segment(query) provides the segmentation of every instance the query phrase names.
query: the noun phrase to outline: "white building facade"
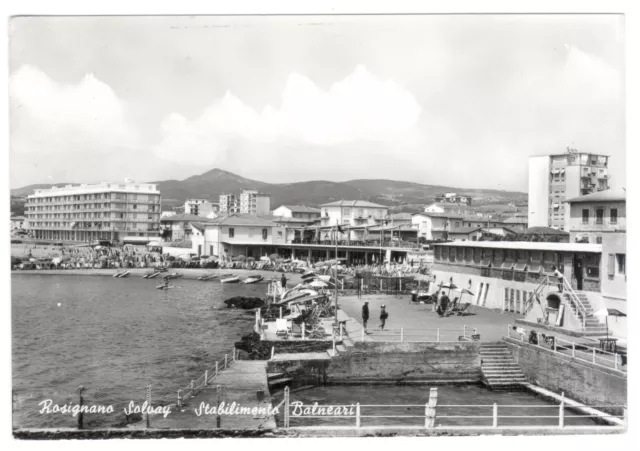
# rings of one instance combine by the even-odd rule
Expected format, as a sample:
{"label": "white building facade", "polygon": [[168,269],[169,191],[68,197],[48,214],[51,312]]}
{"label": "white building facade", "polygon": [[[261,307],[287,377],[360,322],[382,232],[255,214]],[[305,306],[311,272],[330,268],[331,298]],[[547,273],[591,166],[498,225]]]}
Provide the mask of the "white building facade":
{"label": "white building facade", "polygon": [[218,204],[209,201],[205,199],[189,199],[185,201],[184,208],[184,213],[191,215],[205,217],[213,217],[210,215],[215,215],[218,211]]}
{"label": "white building facade", "polygon": [[119,241],[126,236],[156,237],[160,234],[161,195],[155,184],[138,184],[134,182],[125,183],[104,183],[92,185],[70,185],[37,190],[26,199],[25,214],[29,223],[29,230],[34,238],[69,241],[89,241],[100,239]]}

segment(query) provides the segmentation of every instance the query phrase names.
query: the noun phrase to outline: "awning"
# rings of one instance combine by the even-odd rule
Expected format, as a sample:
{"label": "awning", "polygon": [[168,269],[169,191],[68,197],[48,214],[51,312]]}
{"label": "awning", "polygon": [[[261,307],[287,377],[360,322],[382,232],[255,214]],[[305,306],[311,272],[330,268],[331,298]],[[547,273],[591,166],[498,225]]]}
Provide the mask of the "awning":
{"label": "awning", "polygon": [[527,263],[525,262],[517,262],[514,266],[514,270],[519,271],[526,271],[527,265]]}
{"label": "awning", "polygon": [[540,262],[532,262],[528,269],[528,272],[536,273],[540,273],[542,267]]}
{"label": "awning", "polygon": [[480,266],[483,267],[489,267],[489,266],[491,263],[491,258],[483,258],[480,263]]}
{"label": "awning", "polygon": [[502,269],[509,270],[513,269],[515,263],[512,261],[506,261],[502,263],[501,268]]}

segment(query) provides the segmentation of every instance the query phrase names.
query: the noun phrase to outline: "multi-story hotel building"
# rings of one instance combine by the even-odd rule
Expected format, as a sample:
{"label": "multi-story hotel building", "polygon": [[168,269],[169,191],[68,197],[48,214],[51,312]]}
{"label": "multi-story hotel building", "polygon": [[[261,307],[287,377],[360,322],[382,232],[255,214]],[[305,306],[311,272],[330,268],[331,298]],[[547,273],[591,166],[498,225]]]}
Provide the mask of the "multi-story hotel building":
{"label": "multi-story hotel building", "polygon": [[580,152],[568,148],[566,153],[553,155],[533,156],[529,158],[529,227],[551,227],[564,230],[566,219],[565,203],[568,199],[608,189],[608,156]]}
{"label": "multi-story hotel building", "polygon": [[161,211],[161,195],[155,184],[128,183],[104,183],[92,185],[82,185],[37,189],[34,194],[28,196],[25,211],[29,224],[29,229],[35,238],[70,241],[89,241],[99,239],[119,241],[128,236],[157,237],[160,231],[159,222]]}
{"label": "multi-story hotel building", "polygon": [[186,199],[184,206],[184,213],[187,214],[197,216],[207,217],[218,212],[218,205],[209,201],[205,199]]}

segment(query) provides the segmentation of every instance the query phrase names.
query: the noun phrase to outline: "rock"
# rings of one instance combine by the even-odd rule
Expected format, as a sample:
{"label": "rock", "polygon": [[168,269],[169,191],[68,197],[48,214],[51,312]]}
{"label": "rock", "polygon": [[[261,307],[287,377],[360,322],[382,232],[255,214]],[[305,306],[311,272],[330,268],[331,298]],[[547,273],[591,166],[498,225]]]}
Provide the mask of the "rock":
{"label": "rock", "polygon": [[237,296],[231,298],[224,301],[228,308],[253,309],[262,307],[265,304],[264,300],[258,297],[251,297]]}

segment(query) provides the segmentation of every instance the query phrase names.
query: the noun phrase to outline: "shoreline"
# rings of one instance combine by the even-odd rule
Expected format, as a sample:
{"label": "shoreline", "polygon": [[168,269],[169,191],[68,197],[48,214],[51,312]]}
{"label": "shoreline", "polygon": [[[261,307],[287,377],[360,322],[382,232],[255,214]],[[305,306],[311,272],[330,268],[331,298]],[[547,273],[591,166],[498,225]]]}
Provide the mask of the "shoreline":
{"label": "shoreline", "polygon": [[[243,277],[260,274],[265,279],[257,284],[263,284],[271,278],[275,278],[279,279],[283,273],[275,271],[236,269],[173,268],[169,268],[167,274],[175,273],[182,274],[182,279],[196,280],[203,275],[214,274],[219,276],[226,274],[234,274]],[[123,271],[123,268],[118,269],[114,268],[100,269],[95,269],[41,270],[15,270],[11,271],[12,275],[67,275],[72,276],[76,275],[89,276],[112,276],[117,273]],[[153,268],[131,268],[127,270],[131,273],[125,278],[140,277],[151,272]],[[302,281],[300,273],[284,273],[289,283],[297,284]],[[214,279],[206,282],[219,282],[219,279]],[[154,279],[162,280],[162,276],[158,276]]]}

